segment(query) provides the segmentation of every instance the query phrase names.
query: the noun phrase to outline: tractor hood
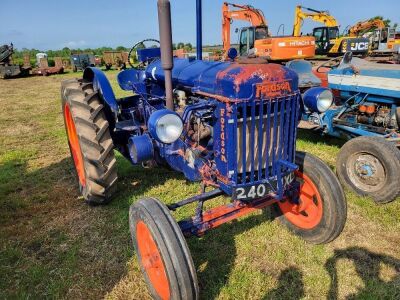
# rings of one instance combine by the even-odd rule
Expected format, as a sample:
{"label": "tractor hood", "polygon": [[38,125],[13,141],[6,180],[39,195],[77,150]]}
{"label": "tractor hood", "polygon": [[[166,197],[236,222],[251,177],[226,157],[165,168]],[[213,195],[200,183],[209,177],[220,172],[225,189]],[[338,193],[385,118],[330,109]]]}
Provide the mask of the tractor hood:
{"label": "tractor hood", "polygon": [[[244,101],[259,98],[265,99],[278,97],[294,93],[298,90],[298,77],[295,72],[278,64],[260,63],[255,59],[253,64],[251,59],[246,61],[246,63],[234,62],[213,62],[175,58],[172,74],[173,85],[175,89],[189,90],[194,93],[215,98],[224,101]],[[146,77],[149,81],[164,86],[164,73],[160,60],[156,60],[149,65],[146,69]]]}

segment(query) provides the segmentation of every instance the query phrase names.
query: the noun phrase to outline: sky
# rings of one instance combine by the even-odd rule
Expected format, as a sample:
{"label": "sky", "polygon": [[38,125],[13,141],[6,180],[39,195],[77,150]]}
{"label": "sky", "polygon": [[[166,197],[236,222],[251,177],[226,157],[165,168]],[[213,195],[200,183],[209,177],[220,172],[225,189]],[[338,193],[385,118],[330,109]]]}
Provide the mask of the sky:
{"label": "sky", "polygon": [[[75,48],[91,48],[105,46],[115,47],[120,45],[129,47],[139,41],[148,38],[158,38],[157,7],[156,0],[70,0],[66,1],[48,0],[1,0],[0,13],[0,44],[13,42],[16,48],[35,48],[40,50],[59,49],[64,47]],[[285,24],[285,34],[292,33],[295,6],[299,4],[308,7],[321,10],[327,10],[338,20],[343,31],[346,26],[377,15],[381,15],[400,25],[400,0],[330,0],[228,0],[240,4],[249,4],[263,11],[267,19],[271,33],[276,34],[280,24]],[[194,45],[196,40],[195,19],[195,0],[171,0],[173,31],[173,42],[190,42]],[[203,45],[221,44],[221,9],[223,0],[203,0]],[[313,27],[320,25],[309,20],[304,23],[302,32],[306,33],[311,32]],[[232,26],[232,30],[247,25],[243,22],[235,22]],[[237,42],[237,35],[233,33],[232,42]]]}

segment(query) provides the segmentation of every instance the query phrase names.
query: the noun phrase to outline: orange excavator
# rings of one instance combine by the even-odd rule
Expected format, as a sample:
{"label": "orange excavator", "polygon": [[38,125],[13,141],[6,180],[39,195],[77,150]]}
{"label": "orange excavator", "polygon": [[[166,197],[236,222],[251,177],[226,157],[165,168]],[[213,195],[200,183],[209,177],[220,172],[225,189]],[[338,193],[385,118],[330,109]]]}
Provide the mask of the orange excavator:
{"label": "orange excavator", "polygon": [[[240,20],[249,22],[251,26],[241,28],[239,38],[239,54],[242,56],[248,56],[265,57],[269,60],[274,61],[287,61],[297,59],[312,58],[315,54],[315,38],[311,36],[303,36],[299,37],[289,36],[278,36],[272,37],[269,32],[267,22],[262,11],[249,5],[240,5],[224,2],[222,9],[222,32],[223,48],[225,56],[231,46],[231,25],[234,20]],[[234,9],[230,10],[231,6]]]}

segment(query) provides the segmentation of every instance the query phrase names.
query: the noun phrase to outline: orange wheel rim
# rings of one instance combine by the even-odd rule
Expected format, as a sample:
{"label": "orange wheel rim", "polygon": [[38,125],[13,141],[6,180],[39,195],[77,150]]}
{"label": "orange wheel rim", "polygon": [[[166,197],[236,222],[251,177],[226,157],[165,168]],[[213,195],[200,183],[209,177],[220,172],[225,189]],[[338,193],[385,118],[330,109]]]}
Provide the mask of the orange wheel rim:
{"label": "orange wheel rim", "polygon": [[81,186],[84,187],[86,186],[86,181],[84,165],[83,158],[76,129],[74,121],[72,117],[70,106],[66,103],[64,110],[64,114],[67,131],[68,138],[72,154],[75,166]]}
{"label": "orange wheel rim", "polygon": [[299,199],[298,203],[294,203],[287,200],[284,202],[280,202],[278,203],[281,210],[286,219],[294,225],[300,228],[305,229],[311,229],[317,226],[320,222],[322,218],[323,214],[323,202],[317,187],[308,176],[300,172],[296,172],[296,176],[302,181],[300,187]]}
{"label": "orange wheel rim", "polygon": [[139,221],[136,225],[136,233],[138,248],[140,255],[141,263],[148,277],[150,282],[161,299],[165,300],[170,298],[170,289],[168,280],[164,264],[157,246],[148,228],[143,221]]}

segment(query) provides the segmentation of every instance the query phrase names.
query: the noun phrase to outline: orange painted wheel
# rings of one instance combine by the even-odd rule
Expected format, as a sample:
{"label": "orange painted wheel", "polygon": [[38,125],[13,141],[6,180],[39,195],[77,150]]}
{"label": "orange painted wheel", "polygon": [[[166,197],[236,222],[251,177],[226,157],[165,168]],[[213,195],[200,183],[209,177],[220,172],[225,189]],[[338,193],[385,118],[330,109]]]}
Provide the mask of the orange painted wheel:
{"label": "orange painted wheel", "polygon": [[165,205],[155,198],[145,198],[140,200],[131,206],[129,212],[129,222],[132,239],[143,275],[149,291],[154,299],[162,299],[193,300],[198,299],[199,291],[196,272],[187,244],[180,228]]}
{"label": "orange painted wheel", "polygon": [[85,187],[86,185],[86,180],[84,163],[81,149],[78,136],[72,114],[69,104],[65,104],[64,109],[64,115],[67,132],[68,139],[75,166],[79,180],[80,186]]}
{"label": "orange painted wheel", "polygon": [[300,185],[298,197],[292,199],[288,199],[281,203],[277,203],[272,206],[272,211],[276,218],[290,230],[295,234],[312,243],[317,244],[327,243],[333,240],[340,234],[344,227],[346,221],[347,211],[347,204],[343,190],[337,178],[330,168],[322,161],[318,158],[310,154],[302,152],[296,152],[295,162],[299,169],[296,173],[296,178]]}
{"label": "orange painted wheel", "polygon": [[295,203],[288,200],[284,202],[279,202],[279,206],[283,214],[289,222],[296,226],[300,228],[307,229],[311,229],[317,226],[321,222],[323,214],[323,202],[320,194],[317,187],[309,177],[303,173],[299,172],[296,172],[296,177],[300,179],[301,183],[300,187],[300,191],[298,203]]}
{"label": "orange painted wheel", "polygon": [[138,248],[140,255],[141,260],[141,264],[146,272],[150,282],[154,288],[160,298],[164,300],[170,299],[170,288],[164,264],[162,260],[161,255],[153,238],[150,231],[143,221],[139,221],[136,225],[136,232]]}

